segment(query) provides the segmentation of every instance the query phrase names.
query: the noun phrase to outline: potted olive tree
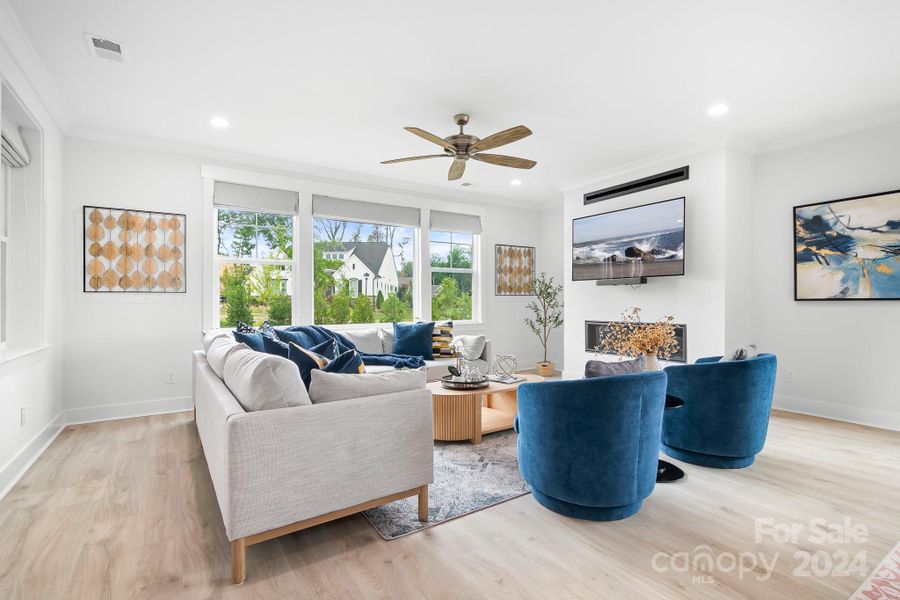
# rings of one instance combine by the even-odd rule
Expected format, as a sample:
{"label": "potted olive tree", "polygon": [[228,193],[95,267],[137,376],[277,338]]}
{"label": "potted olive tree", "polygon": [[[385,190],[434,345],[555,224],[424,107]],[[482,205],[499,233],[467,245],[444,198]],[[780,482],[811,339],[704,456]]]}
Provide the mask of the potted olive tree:
{"label": "potted olive tree", "polygon": [[525,318],[524,322],[539,339],[543,347],[543,361],[537,363],[536,369],[538,374],[542,376],[552,376],[555,371],[555,363],[548,361],[548,340],[552,330],[562,325],[563,321],[562,314],[563,304],[560,297],[562,293],[563,287],[555,284],[553,278],[541,273],[540,277],[534,279],[532,286],[532,292],[535,297],[526,307],[534,314]]}

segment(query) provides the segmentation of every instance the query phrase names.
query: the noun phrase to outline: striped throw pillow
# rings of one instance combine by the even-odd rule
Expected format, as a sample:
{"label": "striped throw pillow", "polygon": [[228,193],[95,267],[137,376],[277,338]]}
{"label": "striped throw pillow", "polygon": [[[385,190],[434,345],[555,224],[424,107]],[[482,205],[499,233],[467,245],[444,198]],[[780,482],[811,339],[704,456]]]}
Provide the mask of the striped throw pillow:
{"label": "striped throw pillow", "polygon": [[453,321],[447,321],[440,323],[435,323],[432,337],[433,351],[435,358],[441,358],[454,357],[455,353],[452,345],[453,339]]}

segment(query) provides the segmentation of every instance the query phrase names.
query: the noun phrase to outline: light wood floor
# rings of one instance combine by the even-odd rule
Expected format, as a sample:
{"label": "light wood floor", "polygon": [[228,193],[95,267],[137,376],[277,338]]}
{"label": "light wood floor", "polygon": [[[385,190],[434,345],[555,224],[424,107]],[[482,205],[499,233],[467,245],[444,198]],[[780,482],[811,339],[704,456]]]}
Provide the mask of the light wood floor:
{"label": "light wood floor", "polygon": [[[796,550],[867,551],[869,570],[900,540],[900,434],[782,413],[773,417],[767,447],[750,469],[725,471],[686,466],[687,480],[657,488],[637,515],[621,522],[599,523],[572,520],[547,511],[526,496],[392,542],[384,542],[362,516],[354,516],[248,549],[248,579],[242,586],[230,586],[229,546],[190,412],[68,427],[0,504],[0,599],[241,598],[685,598],[846,599],[864,578],[859,576],[807,578],[793,577]],[[689,551],[704,543],[714,552],[761,552],[780,555],[775,574],[765,583],[733,573],[714,573],[715,583],[693,582],[691,573],[657,572],[650,564],[655,553]],[[805,523],[815,516],[838,522],[848,517],[869,527],[868,543],[840,545],[754,543],[754,517],[770,517],[782,522]]]}

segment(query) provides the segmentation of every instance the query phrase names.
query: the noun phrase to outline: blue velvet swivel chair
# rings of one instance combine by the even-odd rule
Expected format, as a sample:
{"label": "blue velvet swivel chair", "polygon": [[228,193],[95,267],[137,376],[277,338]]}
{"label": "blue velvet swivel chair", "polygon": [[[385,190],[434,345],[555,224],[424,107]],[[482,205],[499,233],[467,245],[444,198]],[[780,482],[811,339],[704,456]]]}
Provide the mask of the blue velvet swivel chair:
{"label": "blue velvet swivel chair", "polygon": [[727,469],[742,468],[753,464],[756,454],[764,448],[775,382],[777,361],[774,354],[761,354],[757,358],[719,363],[719,357],[700,358],[695,364],[666,367],[668,382],[667,394],[684,400],[684,406],[677,410],[667,411],[664,417],[662,440],[662,452],[676,459],[701,466]]}
{"label": "blue velvet swivel chair", "polygon": [[666,385],[666,373],[658,371],[567,381],[557,381],[523,384],[518,389],[518,414],[515,425],[518,436],[519,467],[526,481],[531,485],[534,498],[543,506],[557,513],[576,518],[603,521],[623,519],[637,512],[655,485]]}

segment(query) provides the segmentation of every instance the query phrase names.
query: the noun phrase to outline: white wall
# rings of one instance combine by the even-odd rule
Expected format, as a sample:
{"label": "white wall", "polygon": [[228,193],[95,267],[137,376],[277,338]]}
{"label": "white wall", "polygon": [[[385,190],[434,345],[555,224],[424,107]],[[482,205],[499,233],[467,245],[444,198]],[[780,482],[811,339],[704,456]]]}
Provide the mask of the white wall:
{"label": "white wall", "polygon": [[[793,253],[792,206],[900,189],[900,123],[864,131],[757,157],[753,232],[754,262],[753,272],[757,333],[761,348],[778,354],[779,370],[775,404],[780,407],[818,415],[900,430],[900,373],[898,369],[897,342],[900,338],[900,301],[844,302],[794,302],[793,297]],[[787,383],[786,374],[792,370],[796,383]]]}
{"label": "white wall", "polygon": [[[553,277],[556,284],[564,285],[564,274],[568,264],[567,260],[570,252],[565,246],[565,232],[566,225],[562,198],[558,198],[549,208],[542,211],[539,216],[541,232],[540,251],[537,256],[537,273],[546,272],[548,276]],[[548,351],[548,359],[557,364],[557,369],[562,370],[564,363],[565,337],[565,324],[563,326],[551,332]],[[565,293],[562,300],[565,304]]]}
{"label": "white wall", "polygon": [[[563,245],[566,250],[565,277],[566,314],[565,333],[565,372],[567,376],[581,376],[585,361],[595,357],[584,350],[585,320],[617,320],[628,307],[640,306],[644,320],[655,320],[669,314],[674,316],[676,322],[687,324],[689,360],[722,353],[725,341],[726,205],[726,151],[715,150],[611,173],[565,192],[565,224]],[[597,286],[591,281],[572,282],[571,267],[572,219],[673,198],[686,196],[685,276],[651,278],[645,286]],[[582,201],[584,193],[678,167],[690,165],[690,178],[685,181],[585,206]]]}
{"label": "white wall", "polygon": [[[59,214],[62,201],[63,140],[57,123],[45,104],[44,99],[31,84],[32,79],[42,75],[34,70],[24,71],[20,64],[32,64],[22,59],[29,51],[27,43],[13,26],[5,4],[0,3],[0,78],[11,87],[43,132],[42,156],[37,157],[43,172],[40,178],[43,218],[33,232],[40,236],[40,256],[33,274],[34,280],[44,289],[35,296],[43,299],[38,302],[38,319],[43,321],[43,332],[40,336],[27,338],[27,347],[14,347],[0,355],[0,497],[4,494],[19,475],[39,454],[43,447],[52,440],[61,428],[63,407],[60,358],[63,322],[61,316],[62,264],[62,243],[60,237],[60,221],[53,216]],[[26,408],[26,425],[20,426],[20,410]],[[34,350],[30,354],[13,358],[25,350]]]}
{"label": "white wall", "polygon": [[[200,161],[189,157],[67,138],[65,174],[66,193],[62,214],[66,272],[63,291],[66,332],[63,365],[68,423],[191,408],[191,351],[199,346],[202,314],[202,181],[200,177]],[[186,294],[143,294],[83,293],[82,288],[82,209],[83,205],[120,207],[186,214]],[[165,372],[175,370],[175,384],[165,384]]]}
{"label": "white wall", "polygon": [[[203,254],[202,225],[203,187],[200,165],[214,162],[197,157],[86,140],[66,138],[66,183],[64,244],[70,251],[66,259],[64,299],[67,328],[64,367],[67,419],[73,422],[190,408],[190,352],[199,346],[202,324]],[[187,217],[187,292],[183,294],[92,294],[82,293],[81,224],[82,205],[104,205],[185,213]],[[522,323],[528,298],[502,298],[493,295],[493,247],[496,242],[538,246],[538,269],[551,270],[550,254],[541,247],[543,226],[540,212],[490,204],[485,210],[482,258],[485,327],[475,328],[491,337],[495,353],[515,353],[523,366],[531,366],[542,357],[540,345]],[[165,371],[175,370],[175,384],[165,384]]]}

